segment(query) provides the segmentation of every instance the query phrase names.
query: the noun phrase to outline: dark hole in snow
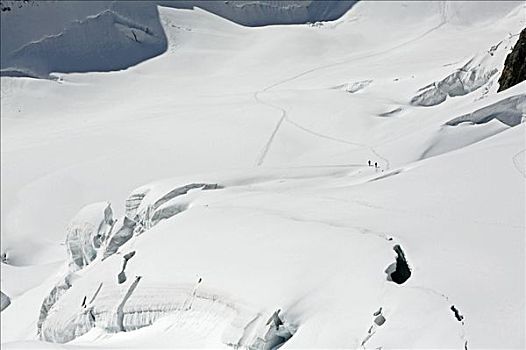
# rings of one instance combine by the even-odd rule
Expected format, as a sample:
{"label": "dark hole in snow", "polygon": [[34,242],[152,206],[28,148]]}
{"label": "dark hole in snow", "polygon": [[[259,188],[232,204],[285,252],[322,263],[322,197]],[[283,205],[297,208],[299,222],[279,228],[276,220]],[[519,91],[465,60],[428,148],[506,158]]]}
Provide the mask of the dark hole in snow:
{"label": "dark hole in snow", "polygon": [[463,315],[461,315],[458,309],[453,305],[450,308],[453,312],[456,319],[460,322],[462,322],[464,318]]}
{"label": "dark hole in snow", "polygon": [[116,310],[117,318],[117,331],[123,332],[127,331],[126,330],[124,326],[124,307],[126,303],[132,295],[142,277],[143,276],[136,276],[135,280],[134,281],[130,286],[128,290],[122,300],[118,306]]}
{"label": "dark hole in snow", "polygon": [[378,114],[379,117],[389,117],[393,116],[402,111],[402,109],[403,108],[399,107],[392,110],[382,113]]}
{"label": "dark hole in snow", "polygon": [[125,271],[128,261],[135,255],[135,251],[132,251],[132,252],[125,254],[123,257],[124,260],[121,272],[118,275],[118,283],[121,284],[125,282],[127,278],[126,277]]}
{"label": "dark hole in snow", "polygon": [[379,307],[381,308],[372,315],[375,316],[379,316],[380,315],[382,311],[382,307]]}
{"label": "dark hole in snow", "polygon": [[252,346],[249,347],[250,350],[274,350],[279,348],[289,340],[293,336],[294,330],[292,330],[284,324],[279,314],[281,310],[279,308],[269,319],[266,324],[270,327],[264,337],[265,338],[258,337]]}
{"label": "dark hole in snow", "polygon": [[118,284],[121,284],[125,282],[126,280],[126,276],[124,271],[122,271],[118,274],[117,278],[118,282]]}
{"label": "dark hole in snow", "polygon": [[374,323],[379,326],[382,326],[385,322],[386,320],[384,316],[380,314],[381,315],[379,315],[374,319]]}
{"label": "dark hole in snow", "polygon": [[132,238],[134,229],[136,225],[135,221],[128,218],[129,217],[124,217],[122,225],[119,229],[111,238],[108,245],[107,245],[103,260],[108,257],[115,253],[118,249],[122,245]]}
{"label": "dark hole in snow", "polygon": [[396,262],[390,265],[385,271],[388,274],[387,279],[394,282],[398,284],[402,284],[409,279],[411,275],[411,271],[402,248],[398,244],[393,247],[393,250],[397,253]]}

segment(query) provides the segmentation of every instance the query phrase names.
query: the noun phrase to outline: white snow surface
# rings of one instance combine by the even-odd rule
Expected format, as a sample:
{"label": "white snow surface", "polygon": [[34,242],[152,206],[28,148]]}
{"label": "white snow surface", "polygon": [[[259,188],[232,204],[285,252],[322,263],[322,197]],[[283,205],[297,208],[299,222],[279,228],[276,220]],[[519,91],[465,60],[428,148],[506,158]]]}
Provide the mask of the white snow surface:
{"label": "white snow surface", "polygon": [[[58,74],[56,80],[1,77],[1,251],[1,289],[12,301],[1,313],[1,348],[217,348],[250,347],[267,333],[266,320],[279,308],[284,324],[276,333],[290,331],[293,335],[281,348],[361,348],[404,349],[409,348],[508,349],[525,347],[525,140],[524,108],[525,82],[497,94],[496,86],[504,61],[479,59],[480,72],[497,71],[476,89],[427,107],[410,103],[418,90],[459,70],[468,61],[502,41],[508,53],[525,23],[526,2],[359,2],[342,18],[319,26],[285,25],[254,28],[240,26],[200,9],[187,10],[159,7],[159,15],[169,46],[163,54],[119,72]],[[90,246],[89,265],[70,270],[65,240],[68,226],[89,222],[99,228],[108,201],[117,220],[110,238],[126,218],[139,221],[133,237],[104,259],[105,244]],[[413,274],[401,285],[386,280],[386,268],[395,262],[394,244],[402,247]],[[37,323],[42,302],[65,277],[70,285],[51,307],[38,337]],[[125,254],[135,252],[125,266],[126,281],[118,284]],[[386,323],[375,324],[379,308]],[[156,210],[162,210],[161,220],[153,220]],[[379,168],[366,166],[369,159]]]}
{"label": "white snow surface", "polygon": [[10,10],[0,12],[1,20],[1,61],[0,72],[1,76],[55,78],[52,72],[70,73],[74,72],[111,71],[124,69],[160,54],[166,50],[168,44],[158,16],[157,5],[186,9],[201,8],[240,24],[251,26],[259,26],[273,24],[293,24],[332,20],[339,18],[357,2],[355,0],[335,1],[289,0],[285,1],[265,0],[207,1],[199,0],[115,1],[9,1],[2,1],[2,8]]}

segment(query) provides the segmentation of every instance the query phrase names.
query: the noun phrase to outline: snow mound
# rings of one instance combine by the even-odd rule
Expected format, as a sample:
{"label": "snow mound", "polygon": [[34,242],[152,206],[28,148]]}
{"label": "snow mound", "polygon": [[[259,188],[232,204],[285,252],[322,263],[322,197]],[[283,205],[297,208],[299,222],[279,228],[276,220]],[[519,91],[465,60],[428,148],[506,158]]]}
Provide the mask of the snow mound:
{"label": "snow mound", "polygon": [[446,125],[451,126],[456,126],[462,123],[479,124],[484,124],[496,119],[505,124],[512,127],[517,125],[524,121],[524,117],[526,116],[526,94],[523,94],[509,97],[490,105],[470,113],[455,118],[447,122]]}
{"label": "snow mound", "polygon": [[78,213],[70,223],[67,229],[66,243],[69,259],[69,264],[72,270],[81,269],[87,265],[96,258],[98,249],[108,236],[114,223],[113,218],[113,213],[110,204],[105,202],[91,204],[85,207]]}
{"label": "snow mound", "polygon": [[491,137],[508,129],[509,127],[497,120],[493,120],[485,124],[479,124],[471,125],[467,123],[461,124],[455,127],[448,125],[442,126],[431,140],[429,147],[425,149],[420,158],[423,159],[453,151]]}
{"label": "snow mound", "polygon": [[[181,196],[187,195],[190,191],[197,190],[212,190],[224,188],[221,185],[205,183],[193,183],[177,187],[161,195],[156,191],[152,191],[147,187],[142,187],[134,191],[126,201],[127,215],[135,214],[132,220],[137,224],[134,229],[135,234],[139,234],[151,228],[156,225],[161,221],[169,218],[187,209],[190,204],[183,198],[181,201]],[[148,198],[144,197],[150,192]]]}
{"label": "snow mound", "polygon": [[340,85],[335,88],[351,93],[355,93],[361,91],[372,83],[372,80],[360,80],[362,81],[357,81]]}

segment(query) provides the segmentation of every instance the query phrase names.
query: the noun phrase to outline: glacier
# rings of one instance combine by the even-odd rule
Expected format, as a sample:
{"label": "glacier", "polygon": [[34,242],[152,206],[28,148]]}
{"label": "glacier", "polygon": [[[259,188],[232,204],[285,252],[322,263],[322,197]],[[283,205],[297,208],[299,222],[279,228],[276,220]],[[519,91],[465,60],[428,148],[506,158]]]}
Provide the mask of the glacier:
{"label": "glacier", "polygon": [[[0,314],[1,349],[168,348],[290,349],[307,348],[369,349],[406,348],[508,349],[525,347],[524,283],[525,177],[525,82],[497,92],[504,61],[524,27],[525,2],[367,2],[282,2],[264,1],[224,2],[139,3],[104,2],[45,2],[2,13],[1,139],[1,289],[11,302]],[[33,22],[21,22],[6,31],[6,25],[25,16]]]}

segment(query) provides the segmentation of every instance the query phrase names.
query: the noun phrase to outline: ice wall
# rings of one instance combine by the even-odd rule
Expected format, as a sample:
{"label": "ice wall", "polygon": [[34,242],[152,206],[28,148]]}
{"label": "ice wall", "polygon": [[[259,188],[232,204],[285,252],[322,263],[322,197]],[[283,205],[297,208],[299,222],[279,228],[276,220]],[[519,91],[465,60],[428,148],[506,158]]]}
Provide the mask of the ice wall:
{"label": "ice wall", "polygon": [[161,1],[156,2],[138,1],[63,1],[33,2],[21,7],[13,6],[12,11],[1,11],[1,75],[5,76],[47,78],[51,72],[80,72],[121,70],[163,53],[167,47],[167,40],[159,19],[157,5],[187,9],[191,9],[196,6],[243,25],[252,26],[301,23],[338,19],[357,1],[195,1]]}

